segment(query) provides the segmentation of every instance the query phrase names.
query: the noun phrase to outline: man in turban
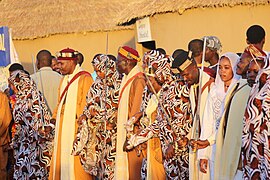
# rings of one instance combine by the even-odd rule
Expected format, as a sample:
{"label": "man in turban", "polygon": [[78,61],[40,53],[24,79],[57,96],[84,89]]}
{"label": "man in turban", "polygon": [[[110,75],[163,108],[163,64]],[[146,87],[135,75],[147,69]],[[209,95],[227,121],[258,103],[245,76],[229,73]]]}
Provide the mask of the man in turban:
{"label": "man in turban", "polygon": [[221,51],[222,46],[220,41],[218,37],[214,36],[206,36],[202,38],[203,41],[205,37],[206,39],[206,44],[205,61],[208,62],[210,64],[209,68],[213,70],[216,74],[218,65],[219,58],[219,54]]}
{"label": "man in turban", "polygon": [[77,127],[77,119],[83,112],[84,106],[86,102],[86,95],[93,81],[91,75],[87,72],[82,70],[77,63],[77,53],[75,50],[67,48],[60,51],[57,57],[60,66],[60,70],[64,77],[60,83],[58,97],[58,106],[54,113],[53,118],[57,119],[56,120],[56,124],[54,145],[53,160],[51,164],[50,177],[52,179],[92,179],[92,177],[84,171],[80,163],[80,160],[78,156],[72,156],[71,154],[73,145],[73,141]]}
{"label": "man in turban", "polygon": [[[131,180],[139,178],[143,156],[140,149],[135,148],[135,149],[129,152],[124,152],[123,148],[126,138],[126,131],[124,128],[124,124],[136,113],[140,111],[140,106],[142,102],[143,91],[146,85],[144,76],[137,64],[140,59],[137,51],[132,48],[127,46],[124,46],[119,48],[117,61],[116,62],[119,73],[124,74],[120,87],[118,112],[117,127],[117,139],[116,160],[115,179],[129,179]],[[135,123],[134,127],[134,131],[139,130],[139,125]]]}

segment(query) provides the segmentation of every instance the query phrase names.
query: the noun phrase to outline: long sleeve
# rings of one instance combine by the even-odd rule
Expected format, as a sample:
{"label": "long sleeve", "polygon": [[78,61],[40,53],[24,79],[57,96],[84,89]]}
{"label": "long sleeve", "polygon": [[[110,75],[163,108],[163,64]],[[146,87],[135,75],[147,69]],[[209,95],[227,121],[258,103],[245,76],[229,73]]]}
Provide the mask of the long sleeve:
{"label": "long sleeve", "polygon": [[93,83],[93,80],[91,76],[86,75],[82,75],[79,80],[77,100],[77,108],[76,115],[77,113],[77,118],[82,114],[86,104],[86,100],[87,94],[90,88]]}
{"label": "long sleeve", "polygon": [[159,133],[159,126],[157,121],[155,121],[155,122],[151,124],[140,132],[138,135],[132,135],[132,136],[129,141],[130,141],[129,144],[131,144],[135,147],[147,141],[153,137],[153,136],[157,136]]}
{"label": "long sleeve", "polygon": [[130,90],[129,101],[129,108],[128,119],[129,119],[135,114],[140,111],[140,109],[142,102],[144,89],[146,84],[144,79],[143,76],[138,76],[132,83]]}
{"label": "long sleeve", "polygon": [[0,92],[0,145],[4,143],[9,140],[8,137],[8,133],[7,131],[12,118],[11,113],[9,106],[8,98],[5,94]]}

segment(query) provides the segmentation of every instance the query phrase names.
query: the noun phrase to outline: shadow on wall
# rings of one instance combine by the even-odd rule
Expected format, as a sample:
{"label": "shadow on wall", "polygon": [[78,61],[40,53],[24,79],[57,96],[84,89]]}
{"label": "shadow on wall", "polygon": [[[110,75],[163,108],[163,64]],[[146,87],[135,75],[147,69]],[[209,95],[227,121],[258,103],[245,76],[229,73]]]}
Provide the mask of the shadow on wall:
{"label": "shadow on wall", "polygon": [[119,46],[128,46],[134,49],[136,49],[136,46],[135,37],[134,35],[131,39],[122,45]]}
{"label": "shadow on wall", "polygon": [[[34,68],[32,63],[28,63],[22,62],[22,64],[25,70],[29,72],[31,74],[35,73],[34,72]],[[37,67],[36,70],[37,72]]]}

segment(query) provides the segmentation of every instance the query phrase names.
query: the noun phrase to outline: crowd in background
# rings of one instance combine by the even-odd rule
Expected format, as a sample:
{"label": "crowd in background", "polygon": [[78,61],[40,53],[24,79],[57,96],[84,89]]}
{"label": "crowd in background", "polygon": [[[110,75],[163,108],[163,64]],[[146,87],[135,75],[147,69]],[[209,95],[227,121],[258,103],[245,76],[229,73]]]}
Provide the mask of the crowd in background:
{"label": "crowd in background", "polygon": [[15,63],[10,66],[7,80],[1,71],[0,105],[0,179],[136,179],[248,179],[270,179],[270,151],[269,147],[270,127],[270,55],[263,48],[266,39],[263,27],[254,24],[246,30],[246,45],[241,53],[231,52],[222,53],[222,43],[217,36],[199,37],[190,41],[186,49],[177,49],[169,56],[162,47],[148,51],[140,58],[136,50],[128,46],[120,46],[117,56],[108,54],[96,54],[91,62],[97,77],[95,77],[81,67],[84,60],[82,53],[69,48],[63,49],[54,56],[47,50],[40,50],[36,57],[36,69],[31,76],[21,64]]}

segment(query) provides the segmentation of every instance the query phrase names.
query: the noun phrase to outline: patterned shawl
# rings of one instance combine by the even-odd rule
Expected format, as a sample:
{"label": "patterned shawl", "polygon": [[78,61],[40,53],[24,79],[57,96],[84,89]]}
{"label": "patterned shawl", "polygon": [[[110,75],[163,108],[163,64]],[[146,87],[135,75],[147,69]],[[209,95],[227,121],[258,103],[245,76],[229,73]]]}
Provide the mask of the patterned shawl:
{"label": "patterned shawl", "polygon": [[265,64],[263,68],[259,72],[256,78],[256,82],[253,86],[251,92],[246,109],[244,119],[244,123],[242,139],[242,159],[243,163],[244,179],[269,179],[270,175],[270,150],[269,143],[270,121],[269,123],[270,115],[270,58],[268,53],[268,57],[265,60]]}
{"label": "patterned shawl", "polygon": [[[101,54],[96,57],[92,62],[93,66],[102,72],[106,72],[106,75],[104,79],[101,79],[98,75],[95,81],[90,88],[87,95],[86,101],[86,105],[84,109],[83,113],[87,118],[83,120],[82,125],[78,127],[78,132],[75,139],[72,154],[81,156],[81,162],[83,167],[85,171],[91,174],[96,176],[97,174],[96,164],[99,158],[95,151],[96,142],[96,138],[94,134],[98,131],[104,131],[108,123],[116,125],[116,121],[117,119],[116,114],[118,106],[119,89],[121,81],[121,77],[116,68],[116,63],[106,55]],[[94,116],[89,112],[95,112]],[[87,124],[87,119],[91,122]]]}
{"label": "patterned shawl", "polygon": [[[42,94],[38,91],[36,86],[34,82],[30,77],[30,76],[23,71],[17,70],[12,73],[9,79],[9,83],[13,85],[17,89],[16,96],[16,101],[15,106],[13,111],[13,115],[15,123],[16,132],[12,140],[12,147],[14,148],[15,158],[15,169],[14,178],[22,178],[29,179],[26,177],[31,177],[35,179],[39,179],[41,177],[48,177],[48,166],[49,168],[53,144],[54,130],[54,122],[50,122],[51,117],[49,113],[48,108],[45,102]],[[44,126],[46,131],[47,127],[52,128],[46,136],[40,133],[40,129]],[[28,168],[28,172],[26,175],[23,169]]]}

